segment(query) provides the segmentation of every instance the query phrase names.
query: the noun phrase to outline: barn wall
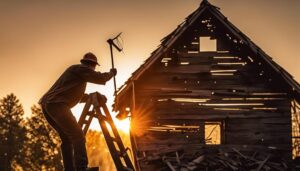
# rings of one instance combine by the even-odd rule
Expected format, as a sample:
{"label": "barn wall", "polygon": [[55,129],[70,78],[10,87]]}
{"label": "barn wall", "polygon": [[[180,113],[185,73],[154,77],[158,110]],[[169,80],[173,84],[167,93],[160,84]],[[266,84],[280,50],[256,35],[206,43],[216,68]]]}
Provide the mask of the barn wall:
{"label": "barn wall", "polygon": [[[142,170],[153,170],[162,167],[156,164],[151,164],[151,160],[165,153],[182,149],[191,154],[204,148],[217,148],[222,149],[235,148],[251,150],[279,150],[287,159],[291,158],[291,110],[290,100],[280,83],[280,79],[274,78],[265,65],[252,54],[245,51],[238,50],[226,39],[229,35],[221,37],[209,31],[206,20],[202,19],[199,24],[188,30],[182,38],[153,65],[139,80],[135,81],[135,108],[132,122],[135,139],[136,158],[140,159],[139,164]],[[209,144],[206,138],[205,125],[210,123],[218,123],[220,127],[220,144],[216,145]],[[208,37],[215,43],[216,49],[208,51],[200,51],[201,44],[200,37]]]}

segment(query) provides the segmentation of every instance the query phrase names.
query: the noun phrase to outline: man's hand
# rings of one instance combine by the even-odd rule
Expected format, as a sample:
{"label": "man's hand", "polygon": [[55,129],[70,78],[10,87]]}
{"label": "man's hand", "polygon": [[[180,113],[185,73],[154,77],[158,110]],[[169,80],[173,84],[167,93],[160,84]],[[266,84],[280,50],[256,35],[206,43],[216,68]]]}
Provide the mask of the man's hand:
{"label": "man's hand", "polygon": [[111,69],[110,70],[110,74],[111,72],[113,76],[116,76],[117,72],[117,69],[113,68]]}

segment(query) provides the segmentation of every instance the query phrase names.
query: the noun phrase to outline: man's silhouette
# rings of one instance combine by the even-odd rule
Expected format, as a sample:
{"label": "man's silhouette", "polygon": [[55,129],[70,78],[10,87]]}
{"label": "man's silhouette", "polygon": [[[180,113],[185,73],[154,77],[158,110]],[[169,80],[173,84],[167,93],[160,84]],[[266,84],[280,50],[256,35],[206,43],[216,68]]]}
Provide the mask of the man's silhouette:
{"label": "man's silhouette", "polygon": [[98,84],[104,84],[113,77],[117,73],[116,69],[111,69],[110,72],[105,73],[95,72],[96,65],[98,65],[97,58],[93,53],[86,53],[81,61],[81,64],[73,65],[66,69],[66,70],[59,78],[45,95],[41,98],[40,102],[45,118],[49,123],[58,133],[62,141],[61,148],[65,171],[83,171],[90,170],[87,168],[88,160],[85,145],[85,137],[80,126],[77,122],[70,109],[83,99],[87,82]]}

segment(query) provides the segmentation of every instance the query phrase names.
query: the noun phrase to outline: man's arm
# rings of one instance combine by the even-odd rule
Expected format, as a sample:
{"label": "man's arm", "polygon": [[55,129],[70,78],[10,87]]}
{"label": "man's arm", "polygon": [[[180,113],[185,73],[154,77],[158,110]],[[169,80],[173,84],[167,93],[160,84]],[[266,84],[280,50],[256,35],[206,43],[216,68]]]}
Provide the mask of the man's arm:
{"label": "man's arm", "polygon": [[111,69],[110,72],[100,73],[102,72],[97,72],[87,67],[83,66],[81,66],[76,72],[77,75],[84,80],[84,81],[93,83],[98,84],[103,84],[103,85],[114,76],[116,75],[116,71],[115,69]]}

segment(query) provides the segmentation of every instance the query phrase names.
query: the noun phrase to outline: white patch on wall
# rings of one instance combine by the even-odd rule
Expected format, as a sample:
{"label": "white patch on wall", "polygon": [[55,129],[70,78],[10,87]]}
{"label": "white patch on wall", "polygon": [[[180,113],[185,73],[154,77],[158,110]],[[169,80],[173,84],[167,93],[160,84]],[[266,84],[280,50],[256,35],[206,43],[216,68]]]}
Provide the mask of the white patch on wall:
{"label": "white patch on wall", "polygon": [[216,39],[212,39],[209,37],[200,37],[199,42],[199,46],[200,52],[215,51],[217,51],[217,41]]}

